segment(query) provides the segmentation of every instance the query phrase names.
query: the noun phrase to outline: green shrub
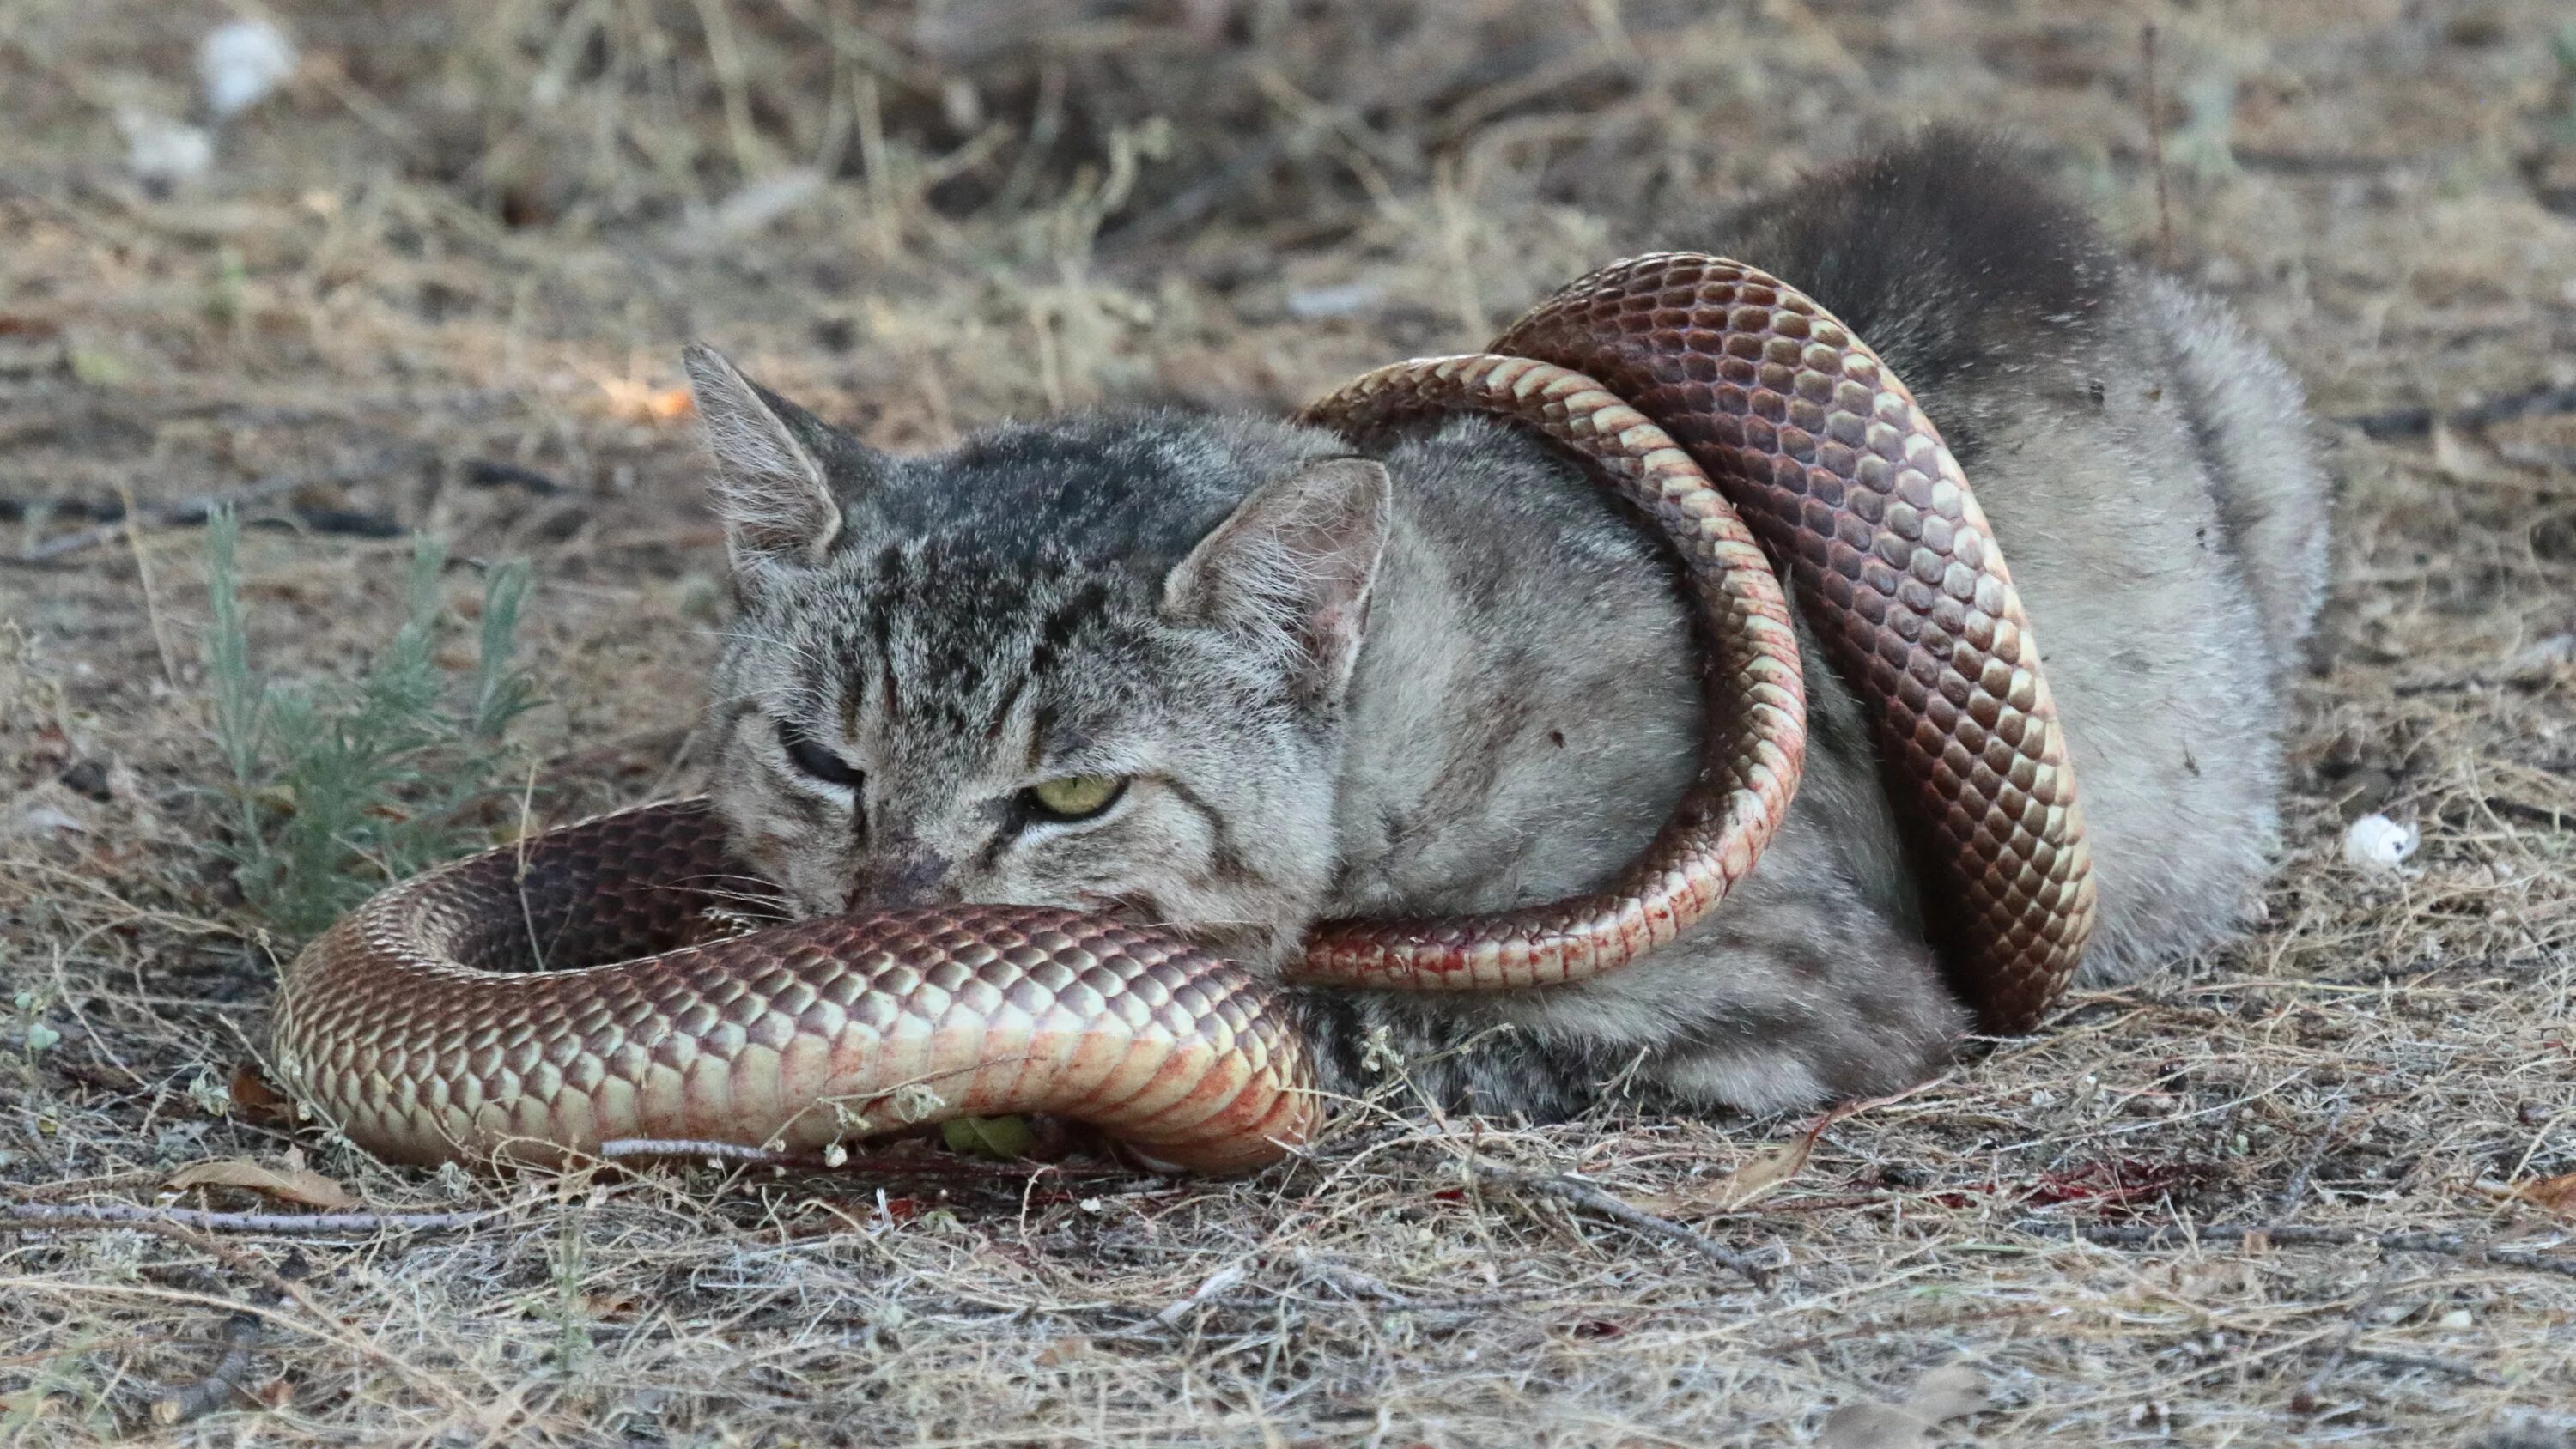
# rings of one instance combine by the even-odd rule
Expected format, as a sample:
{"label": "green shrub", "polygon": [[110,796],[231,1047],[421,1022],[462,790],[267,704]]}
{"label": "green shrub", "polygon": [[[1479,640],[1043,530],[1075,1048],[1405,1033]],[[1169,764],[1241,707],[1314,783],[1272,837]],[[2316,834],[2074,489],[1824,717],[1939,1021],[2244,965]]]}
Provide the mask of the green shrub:
{"label": "green shrub", "polygon": [[2566,97],[2556,119],[2557,139],[2564,144],[2576,145],[2576,21],[2569,21],[2560,26],[2553,39],[2553,54],[2559,69],[2559,88]]}
{"label": "green shrub", "polygon": [[217,847],[232,863],[244,899],[263,924],[285,938],[307,938],[377,888],[463,850],[489,832],[492,810],[510,788],[506,727],[535,702],[528,677],[512,667],[517,624],[529,577],[520,563],[496,568],[486,577],[477,653],[470,679],[438,666],[437,640],[451,623],[440,605],[444,547],[425,537],[416,542],[409,564],[406,619],[382,653],[356,681],[283,682],[263,679],[251,664],[236,560],[237,520],[226,510],[210,518],[207,534],[211,608],[206,648],[215,734],[229,772],[230,837]]}

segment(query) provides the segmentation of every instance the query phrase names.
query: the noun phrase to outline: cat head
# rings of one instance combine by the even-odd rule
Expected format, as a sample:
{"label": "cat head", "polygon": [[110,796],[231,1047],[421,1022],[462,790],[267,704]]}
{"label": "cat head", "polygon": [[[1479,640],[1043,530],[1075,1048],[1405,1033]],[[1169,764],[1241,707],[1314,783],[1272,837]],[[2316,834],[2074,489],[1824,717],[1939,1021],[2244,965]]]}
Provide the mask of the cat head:
{"label": "cat head", "polygon": [[1326,433],[1263,420],[1107,411],[994,428],[941,455],[907,458],[873,451],[695,346],[686,359],[714,465],[713,494],[725,527],[738,606],[713,677],[714,798],[739,850],[813,915],[879,906],[996,902],[1106,910],[1170,926],[1257,965],[1280,962],[1312,922],[1329,885],[1344,702],[1390,521],[1386,472]]}

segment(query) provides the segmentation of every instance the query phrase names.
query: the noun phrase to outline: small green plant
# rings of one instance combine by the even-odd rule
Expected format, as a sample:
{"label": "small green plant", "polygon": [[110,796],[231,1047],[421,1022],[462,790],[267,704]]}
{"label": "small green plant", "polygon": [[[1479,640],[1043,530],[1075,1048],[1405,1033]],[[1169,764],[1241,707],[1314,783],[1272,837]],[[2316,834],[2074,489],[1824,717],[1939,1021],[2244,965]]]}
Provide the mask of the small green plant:
{"label": "small green plant", "polygon": [[575,1378],[597,1353],[590,1331],[583,1280],[585,1275],[583,1227],[591,1215],[567,1206],[559,1214],[558,1242],[554,1266],[556,1297],[554,1308],[557,1321],[556,1370],[565,1379]]}
{"label": "small green plant", "polygon": [[2553,37],[2553,53],[2559,72],[2559,88],[2565,99],[2556,118],[2555,130],[2557,138],[2562,144],[2576,145],[2576,20],[2561,25]]}
{"label": "small green plant", "polygon": [[406,619],[380,657],[356,681],[291,684],[263,679],[251,666],[236,556],[238,522],[227,509],[212,516],[207,532],[211,609],[206,645],[215,736],[230,773],[231,835],[218,848],[230,859],[245,900],[266,926],[287,938],[307,938],[375,889],[466,848],[498,798],[508,791],[506,727],[535,703],[529,678],[512,667],[518,617],[529,579],[523,564],[498,567],[486,577],[477,654],[469,679],[439,666],[436,642],[449,623],[440,599],[445,549],[423,537],[409,560]]}

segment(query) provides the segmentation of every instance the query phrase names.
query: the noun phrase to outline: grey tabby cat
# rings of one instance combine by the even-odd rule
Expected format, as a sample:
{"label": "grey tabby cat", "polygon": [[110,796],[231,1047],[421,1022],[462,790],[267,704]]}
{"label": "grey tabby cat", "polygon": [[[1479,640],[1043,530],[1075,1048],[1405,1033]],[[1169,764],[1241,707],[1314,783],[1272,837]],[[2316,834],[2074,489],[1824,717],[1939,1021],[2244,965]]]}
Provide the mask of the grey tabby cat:
{"label": "grey tabby cat", "polygon": [[[1695,639],[1658,541],[1559,457],[1503,426],[1455,420],[1365,460],[1336,436],[1267,419],[1113,410],[995,428],[932,458],[875,453],[697,348],[687,358],[712,450],[741,609],[714,677],[715,797],[741,848],[818,914],[861,903],[1020,902],[1116,911],[1176,926],[1263,970],[1278,970],[1319,919],[1493,910],[1598,888],[1648,842],[1689,779],[1700,721]],[[2282,694],[2322,595],[2327,495],[2292,376],[2215,304],[2122,264],[2091,227],[1992,142],[1938,131],[1747,210],[1709,245],[1804,287],[1877,347],[1947,435],[2004,544],[2047,659],[2089,816],[2102,913],[2085,971],[2097,980],[2210,944],[2232,930],[2274,847]],[[1752,877],[1682,941],[1583,986],[1476,996],[1306,992],[1326,1086],[1355,1093],[1394,1069],[1449,1108],[1555,1120],[1612,1096],[1658,1108],[1769,1110],[1897,1088],[1937,1070],[1967,1023],[1929,953],[1864,719],[1809,642],[1810,754],[1795,808]]]}

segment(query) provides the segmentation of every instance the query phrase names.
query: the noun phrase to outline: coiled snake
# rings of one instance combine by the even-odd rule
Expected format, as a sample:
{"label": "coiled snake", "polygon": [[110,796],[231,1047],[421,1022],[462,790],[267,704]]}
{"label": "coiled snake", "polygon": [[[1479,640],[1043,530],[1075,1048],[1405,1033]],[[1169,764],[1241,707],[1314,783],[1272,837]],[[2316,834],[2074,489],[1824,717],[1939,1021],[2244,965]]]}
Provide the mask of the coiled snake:
{"label": "coiled snake", "polygon": [[[1291,978],[1353,986],[1470,990],[1566,983],[1618,968],[1687,928],[1752,867],[1793,796],[1805,743],[1801,665],[1773,559],[1794,582],[1833,664],[1868,707],[1952,983],[1994,1030],[2027,1030],[2074,971],[2092,924],[2093,890],[2073,781],[2034,643],[1990,528],[1937,431],[1866,345],[1811,300],[1758,270],[1713,257],[1669,252],[1613,264],[1545,301],[1481,355],[1404,362],[1369,374],[1307,410],[1306,419],[1358,435],[1439,411],[1474,410],[1536,426],[1654,518],[1682,555],[1708,641],[1709,723],[1698,780],[1647,852],[1605,893],[1497,915],[1324,927]],[[735,934],[712,904],[738,896],[743,878],[703,801],[611,814],[434,870],[384,891],[314,942],[287,971],[275,1009],[272,1059],[282,1086],[367,1149],[401,1161],[559,1156],[626,1139],[721,1141],[799,1152],[889,1127],[962,1115],[1044,1112],[1091,1122],[1155,1160],[1201,1171],[1245,1170],[1305,1139],[1321,1112],[1295,1013],[1267,983],[1168,934],[1062,910],[983,905],[854,914]]]}

